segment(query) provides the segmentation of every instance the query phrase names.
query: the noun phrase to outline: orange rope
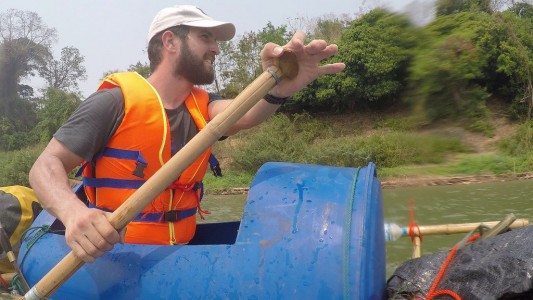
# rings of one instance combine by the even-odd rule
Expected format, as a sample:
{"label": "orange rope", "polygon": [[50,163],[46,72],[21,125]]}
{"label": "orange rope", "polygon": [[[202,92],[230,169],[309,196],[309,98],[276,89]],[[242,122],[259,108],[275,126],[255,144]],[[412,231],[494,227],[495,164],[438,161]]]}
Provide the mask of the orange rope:
{"label": "orange rope", "polygon": [[195,194],[196,196],[198,212],[199,215],[202,220],[205,220],[204,214],[210,214],[212,213],[208,210],[202,209],[200,203],[201,203],[200,198],[200,191],[197,191]]}
{"label": "orange rope", "polygon": [[[450,290],[436,290],[436,289],[442,278],[451,261],[458,250],[459,244],[456,244],[452,249],[445,260],[431,287],[429,291],[426,300],[430,300],[439,295],[448,295],[452,297],[457,300],[461,300],[461,297],[456,293]],[[467,239],[467,243],[475,240],[481,235],[477,234]]]}
{"label": "orange rope", "polygon": [[[422,242],[422,236],[420,230],[419,225],[415,223],[414,216],[414,200],[410,199],[409,204],[409,213],[410,217],[409,224],[409,232],[408,232],[412,242],[414,243],[415,234],[419,237],[420,238],[420,242]],[[415,229],[416,229],[416,233],[415,233]]]}
{"label": "orange rope", "polygon": [[456,293],[450,290],[438,290],[440,291],[436,291],[425,299],[430,300],[437,296],[446,295],[450,296],[454,299],[457,300],[461,300],[461,297]]}
{"label": "orange rope", "polygon": [[[198,213],[201,219],[205,220],[204,214],[211,214],[210,210],[205,210],[201,208],[200,203],[200,193],[201,193],[200,189],[196,190],[195,189],[195,194],[197,202]],[[178,189],[184,191],[190,191],[194,189],[195,188],[195,184],[187,184],[185,185],[174,183],[169,186],[169,189]]]}
{"label": "orange rope", "polygon": [[5,288],[8,289],[9,289],[9,286],[5,279],[1,276],[1,273],[0,276],[0,281]]}

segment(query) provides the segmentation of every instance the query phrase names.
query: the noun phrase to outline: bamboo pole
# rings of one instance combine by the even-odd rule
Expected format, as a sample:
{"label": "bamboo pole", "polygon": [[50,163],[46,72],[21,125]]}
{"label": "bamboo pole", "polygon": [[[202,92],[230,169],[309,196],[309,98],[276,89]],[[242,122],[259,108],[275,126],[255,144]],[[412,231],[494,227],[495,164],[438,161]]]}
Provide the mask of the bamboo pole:
{"label": "bamboo pole", "polygon": [[[446,235],[462,233],[468,233],[474,230],[480,226],[480,225],[484,225],[491,228],[498,224],[501,221],[492,221],[488,222],[467,223],[453,224],[431,225],[419,226],[420,231],[420,235]],[[528,226],[529,224],[528,219],[517,219],[508,227],[513,229]],[[402,236],[408,236],[408,227],[403,227],[402,230],[403,233]]]}
{"label": "bamboo pole", "polygon": [[509,229],[510,225],[516,220],[515,214],[511,213],[507,215],[501,220],[503,221],[497,222],[499,223],[491,227],[491,228],[487,230],[482,232],[481,240],[484,240],[497,235]]}
{"label": "bamboo pole", "polygon": [[417,235],[415,235],[412,242],[413,246],[412,258],[417,258],[421,257],[421,240],[419,236]]}
{"label": "bamboo pole", "polygon": [[[273,87],[283,78],[294,78],[298,72],[298,66],[295,54],[290,52],[285,52],[278,61],[278,67],[271,67],[264,72],[237,96],[228,107],[209,122],[202,130],[151,177],[116,210],[109,217],[110,222],[118,231],[123,228],[137,215],[158,195],[162,192],[201,154],[217,141],[249,110],[267,94],[269,90]],[[22,299],[32,300],[45,299],[51,295],[73,274],[85,263],[71,252],[70,252],[29,291]]]}
{"label": "bamboo pole", "polygon": [[[518,228],[530,225],[528,219],[516,219],[513,214],[509,214],[501,221],[495,221],[475,223],[446,224],[440,225],[417,226],[418,231],[414,233],[412,243],[413,247],[412,258],[417,258],[421,257],[421,240],[420,236],[427,235],[446,235],[462,233],[470,233],[482,226],[490,228],[482,238],[484,239],[499,234],[500,232],[509,228]],[[409,236],[409,227],[402,227],[402,236]]]}

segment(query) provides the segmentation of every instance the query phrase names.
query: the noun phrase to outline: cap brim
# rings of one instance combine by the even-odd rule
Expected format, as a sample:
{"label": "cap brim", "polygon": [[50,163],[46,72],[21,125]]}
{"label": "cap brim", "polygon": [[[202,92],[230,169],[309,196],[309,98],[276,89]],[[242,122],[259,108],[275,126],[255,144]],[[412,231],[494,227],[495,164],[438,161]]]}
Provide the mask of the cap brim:
{"label": "cap brim", "polygon": [[228,41],[232,39],[235,35],[236,31],[234,24],[230,23],[213,20],[200,20],[196,21],[192,21],[181,24],[193,27],[208,28],[212,28],[216,40],[221,41]]}

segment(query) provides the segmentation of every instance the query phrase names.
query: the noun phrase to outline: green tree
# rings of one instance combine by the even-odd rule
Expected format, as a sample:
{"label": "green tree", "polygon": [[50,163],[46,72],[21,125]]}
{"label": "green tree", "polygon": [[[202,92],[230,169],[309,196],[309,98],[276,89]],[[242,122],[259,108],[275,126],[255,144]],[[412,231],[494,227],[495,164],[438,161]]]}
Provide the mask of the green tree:
{"label": "green tree", "polygon": [[56,38],[56,30],[45,25],[37,14],[33,12],[10,9],[4,12],[0,13],[0,115],[8,119],[13,122],[17,119],[26,126],[32,126],[25,116],[28,112],[28,108],[29,104],[22,100],[19,94],[21,79],[32,75],[37,68],[37,62],[41,62],[49,53],[50,45]]}
{"label": "green tree", "polygon": [[412,65],[410,78],[414,93],[418,97],[412,97],[422,102],[430,122],[445,119],[466,120],[470,129],[491,135],[493,130],[492,125],[486,121],[489,114],[486,104],[489,95],[485,81],[485,70],[491,54],[480,46],[480,42],[486,39],[489,32],[483,28],[490,28],[494,21],[494,17],[486,13],[466,12],[437,17],[434,22],[425,27],[426,43],[421,46]]}
{"label": "green tree", "polygon": [[66,90],[77,91],[78,89],[78,81],[87,79],[86,70],[83,64],[85,59],[83,55],[81,55],[78,49],[73,47],[64,47],[61,52],[61,58],[58,60],[54,59],[51,54],[46,56],[40,63],[38,70],[40,76],[45,79],[49,87]]}
{"label": "green tree", "polygon": [[40,142],[48,142],[57,130],[69,117],[79,105],[81,101],[80,97],[77,93],[67,92],[61,89],[51,87],[47,89],[41,103],[41,108],[38,113],[39,118],[40,120],[33,132],[34,135],[37,136]]}
{"label": "green tree", "polygon": [[259,31],[257,35],[260,45],[260,51],[264,45],[270,42],[280,45],[284,45],[289,41],[293,34],[287,30],[287,26],[285,25],[280,26],[276,27],[269,21],[266,26]]}
{"label": "green tree", "polygon": [[150,68],[148,63],[139,61],[135,64],[131,64],[127,69],[128,70],[123,70],[117,69],[111,70],[104,72],[100,80],[102,80],[106,77],[114,73],[125,72],[125,71],[130,72],[136,72],[138,73],[145,78],[148,78],[151,74]]}
{"label": "green tree", "polygon": [[228,57],[233,63],[233,68],[221,74],[225,74],[228,77],[224,80],[226,84],[223,90],[224,95],[229,98],[233,98],[249,84],[259,74],[260,66],[259,56],[261,44],[256,33],[252,32],[247,32],[232,47]]}
{"label": "green tree", "polygon": [[128,67],[128,71],[133,71],[138,73],[145,78],[148,78],[151,74],[150,67],[148,63],[143,63],[139,61],[135,64],[133,64]]}
{"label": "green tree", "polygon": [[337,43],[340,39],[343,33],[349,26],[352,20],[347,15],[339,16],[327,16],[321,17],[316,20],[316,25],[313,30],[311,34],[313,39],[321,39],[326,41],[330,43]]}
{"label": "green tree", "polygon": [[342,61],[346,64],[346,70],[334,76],[325,76],[321,77],[311,85],[295,96],[298,101],[312,105],[325,105],[338,108],[352,108],[359,104],[367,105],[371,104],[381,106],[396,100],[404,89],[407,83],[409,64],[412,58],[412,52],[417,43],[418,30],[402,15],[391,13],[382,9],[376,9],[353,21],[350,27],[343,33],[339,43],[339,53],[331,60]]}
{"label": "green tree", "polygon": [[485,12],[491,14],[493,10],[492,4],[490,0],[438,0],[436,3],[436,16],[442,16],[454,14],[464,12]]}
{"label": "green tree", "polygon": [[533,12],[533,5],[528,6],[520,5],[521,9],[513,8],[497,17],[497,22],[501,26],[506,38],[498,46],[498,56],[496,62],[497,67],[495,71],[498,74],[502,74],[507,80],[499,85],[495,84],[499,88],[498,92],[505,91],[507,98],[512,100],[511,111],[517,116],[526,114],[527,119],[531,119],[533,112],[533,15],[528,16],[528,12]]}
{"label": "green tree", "polygon": [[221,54],[217,56],[215,67],[217,75],[217,84],[222,85],[221,92],[224,97],[230,98],[234,97],[258,76],[262,73],[260,57],[260,51],[266,43],[271,42],[281,45],[287,43],[290,37],[285,26],[276,27],[269,22],[262,30],[257,33],[253,32],[246,33],[235,42],[230,41],[218,44],[221,50]]}
{"label": "green tree", "polygon": [[520,3],[516,3],[509,8],[509,11],[514,13],[517,17],[530,20],[533,19],[533,5],[530,3],[522,2],[518,2]]}

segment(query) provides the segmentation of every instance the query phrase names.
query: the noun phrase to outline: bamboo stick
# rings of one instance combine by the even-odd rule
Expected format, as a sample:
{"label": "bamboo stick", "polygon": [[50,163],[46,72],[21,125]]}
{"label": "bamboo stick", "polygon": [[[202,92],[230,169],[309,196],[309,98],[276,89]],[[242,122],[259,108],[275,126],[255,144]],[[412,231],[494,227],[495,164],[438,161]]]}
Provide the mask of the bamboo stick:
{"label": "bamboo stick", "polygon": [[511,213],[507,215],[506,215],[504,219],[494,226],[488,230],[482,233],[481,240],[484,240],[497,235],[509,229],[509,227],[516,219],[515,215]]}
{"label": "bamboo stick", "polygon": [[419,236],[417,235],[415,235],[413,241],[413,249],[412,258],[417,258],[421,257],[421,240]]}
{"label": "bamboo stick", "polygon": [[[491,228],[498,224],[501,221],[491,221],[487,222],[466,223],[454,224],[430,225],[423,226],[419,226],[421,236],[428,235],[446,235],[462,233],[468,233],[476,229],[480,225],[484,225]],[[523,227],[530,225],[528,219],[522,219],[517,219],[508,227],[513,229]],[[409,228],[404,226],[401,231],[403,232],[402,236],[408,236]]]}

